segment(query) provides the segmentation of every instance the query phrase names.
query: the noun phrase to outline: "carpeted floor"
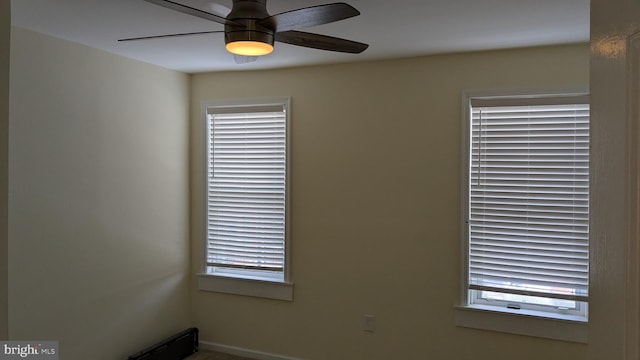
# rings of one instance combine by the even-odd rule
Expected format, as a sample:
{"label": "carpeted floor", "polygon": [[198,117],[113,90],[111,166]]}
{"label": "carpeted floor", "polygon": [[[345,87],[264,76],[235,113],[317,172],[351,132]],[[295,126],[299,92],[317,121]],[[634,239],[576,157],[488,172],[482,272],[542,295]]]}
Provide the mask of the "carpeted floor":
{"label": "carpeted floor", "polygon": [[186,360],[256,360],[249,358],[243,357],[217,352],[206,350],[201,350],[196,353],[185,359]]}

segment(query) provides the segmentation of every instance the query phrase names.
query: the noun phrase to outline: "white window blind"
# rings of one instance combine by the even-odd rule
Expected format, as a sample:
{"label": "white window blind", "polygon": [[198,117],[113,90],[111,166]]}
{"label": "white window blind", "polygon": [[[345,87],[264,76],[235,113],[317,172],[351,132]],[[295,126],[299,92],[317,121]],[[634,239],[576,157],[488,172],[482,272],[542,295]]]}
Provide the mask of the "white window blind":
{"label": "white window blind", "polygon": [[558,97],[554,98],[494,99],[471,99],[471,126],[468,219],[468,288],[474,290],[587,302],[588,292],[589,230],[589,112],[588,97]]}
{"label": "white window blind", "polygon": [[251,106],[217,106],[208,108],[207,175],[207,216],[206,263],[209,273],[220,271],[241,273],[245,271],[254,273],[265,272],[278,274],[282,281],[286,263],[286,255],[287,183],[287,129],[286,104],[268,104]]}

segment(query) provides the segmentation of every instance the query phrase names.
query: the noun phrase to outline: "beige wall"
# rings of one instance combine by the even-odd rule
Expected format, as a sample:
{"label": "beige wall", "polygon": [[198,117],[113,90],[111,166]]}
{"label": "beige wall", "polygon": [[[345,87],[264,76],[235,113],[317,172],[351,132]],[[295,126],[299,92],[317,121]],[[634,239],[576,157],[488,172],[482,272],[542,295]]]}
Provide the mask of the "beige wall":
{"label": "beige wall", "polygon": [[9,113],[9,71],[10,27],[11,21],[10,0],[0,0],[0,340],[8,338],[8,235],[7,223],[8,193],[8,135]]}
{"label": "beige wall", "polygon": [[189,76],[13,27],[11,49],[11,83],[9,185],[9,334],[11,339],[60,341],[60,358],[67,360],[107,360],[120,359],[189,325],[188,294],[188,116]]}
{"label": "beige wall", "polygon": [[[591,283],[591,303],[589,360],[607,359],[639,360],[640,356],[640,274],[639,270],[640,260],[640,139],[640,51],[638,47],[640,41],[636,40],[634,46],[628,46],[629,37],[640,32],[640,2],[623,0],[591,0],[591,73],[592,135],[591,147],[593,155],[591,172],[592,184],[592,204],[591,219],[591,235],[592,251],[590,279]],[[637,72],[633,76],[632,67]]]}
{"label": "beige wall", "polygon": [[[192,301],[195,324],[201,328],[201,338],[205,341],[316,360],[329,359],[513,359],[516,350],[520,359],[583,359],[588,353],[585,345],[509,335],[454,327],[452,308],[459,296],[460,258],[461,94],[463,90],[587,85],[589,77],[589,48],[585,45],[429,57],[401,60],[265,71],[200,74],[192,76],[191,111],[192,270],[197,273],[200,263],[200,243],[202,236],[202,136],[201,101],[229,98],[292,96],[292,254],[294,302],[287,302],[203,292],[192,286]],[[378,317],[374,335],[362,332],[363,313]]]}

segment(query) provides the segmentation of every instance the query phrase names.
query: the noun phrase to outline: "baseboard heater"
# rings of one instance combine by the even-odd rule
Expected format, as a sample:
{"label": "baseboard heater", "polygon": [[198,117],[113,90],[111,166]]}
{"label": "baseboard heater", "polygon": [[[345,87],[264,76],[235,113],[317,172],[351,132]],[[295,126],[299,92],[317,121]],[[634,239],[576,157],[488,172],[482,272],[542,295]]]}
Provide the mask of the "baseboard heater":
{"label": "baseboard heater", "polygon": [[198,329],[194,327],[183,331],[160,342],[133,355],[129,356],[128,360],[181,360],[198,351]]}

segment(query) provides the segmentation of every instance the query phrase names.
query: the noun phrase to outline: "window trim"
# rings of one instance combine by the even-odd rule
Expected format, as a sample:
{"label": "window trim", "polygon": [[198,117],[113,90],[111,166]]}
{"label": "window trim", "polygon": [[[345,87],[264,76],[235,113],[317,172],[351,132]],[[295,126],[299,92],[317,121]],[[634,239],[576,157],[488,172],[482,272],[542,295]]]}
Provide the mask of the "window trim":
{"label": "window trim", "polygon": [[267,277],[235,276],[207,273],[207,244],[206,235],[208,230],[207,223],[207,214],[208,200],[204,200],[202,206],[202,231],[199,239],[201,251],[200,268],[197,274],[199,290],[290,301],[293,301],[293,283],[291,279],[291,258],[290,247],[291,223],[290,219],[291,159],[290,151],[291,145],[291,97],[274,97],[272,98],[240,99],[226,99],[202,102],[201,106],[202,152],[202,198],[206,197],[208,184],[205,180],[208,166],[207,148],[208,144],[208,109],[212,107],[231,107],[235,106],[242,107],[247,107],[267,105],[282,105],[285,110],[286,141],[285,176],[285,235],[283,281]]}
{"label": "window trim", "polygon": [[546,98],[568,96],[589,96],[588,86],[573,86],[569,87],[546,89],[512,89],[478,90],[463,91],[461,109],[461,148],[462,152],[461,177],[460,222],[461,246],[460,250],[461,268],[461,278],[459,290],[458,304],[454,306],[455,322],[457,326],[553,339],[583,343],[588,343],[588,318],[549,312],[541,312],[530,310],[516,310],[476,304],[470,304],[468,285],[469,278],[468,271],[469,254],[468,249],[468,227],[465,221],[468,197],[463,195],[468,193],[469,181],[468,177],[469,155],[468,146],[470,139],[471,98],[513,98],[517,97]]}
{"label": "window trim", "polygon": [[549,317],[547,313],[524,310],[499,309],[495,307],[479,305],[463,305],[454,307],[455,325],[461,327],[494,331],[536,337],[580,343],[588,343],[588,324],[586,320],[570,316],[559,316]]}

